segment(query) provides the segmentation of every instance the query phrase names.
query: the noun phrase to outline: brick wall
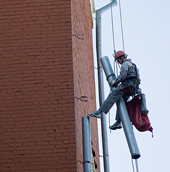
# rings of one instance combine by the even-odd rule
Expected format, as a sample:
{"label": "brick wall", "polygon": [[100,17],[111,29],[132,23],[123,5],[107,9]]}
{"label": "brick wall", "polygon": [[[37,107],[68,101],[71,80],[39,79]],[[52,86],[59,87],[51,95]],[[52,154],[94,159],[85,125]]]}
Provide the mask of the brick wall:
{"label": "brick wall", "polygon": [[[95,110],[94,78],[92,51],[91,30],[89,22],[89,13],[88,0],[80,2],[86,3],[87,8],[85,21],[81,24],[82,19],[76,23],[71,16],[82,12],[78,8],[74,13],[73,10],[79,1],[61,0],[53,1],[55,0],[0,0],[0,70],[0,145],[0,172],[21,172],[25,171],[46,172],[59,172],[82,171],[82,164],[78,163],[82,158],[81,116],[85,115],[87,111]],[[77,33],[75,28],[79,27],[78,32],[88,22],[85,32],[85,38],[79,49],[79,42],[76,38],[72,36],[75,31]],[[98,155],[97,133],[95,120],[93,120],[93,146]],[[86,57],[86,66],[78,66],[80,62],[78,58],[80,53]],[[86,104],[81,102],[75,98],[86,94],[89,98]],[[91,86],[86,84],[91,81]],[[82,72],[87,69],[87,73]]]}
{"label": "brick wall", "polygon": [[[82,39],[78,39],[77,37],[73,36],[72,40],[73,40],[73,53],[74,75],[74,87],[75,97],[87,96],[86,97],[87,102],[84,102],[78,99],[76,99],[75,104],[76,126],[77,150],[77,158],[78,160],[82,160],[82,151],[83,153],[82,146],[82,128],[81,124],[82,120],[82,116],[88,115],[87,114],[87,112],[91,112],[95,110],[96,110],[95,102],[96,104],[95,95],[94,70],[93,53],[93,51],[92,46],[93,48],[92,39],[92,29],[91,16],[90,5],[88,0],[84,1],[84,0],[79,1],[77,0],[72,0],[72,34],[75,35],[79,35],[79,38],[84,38]],[[92,148],[94,149],[96,156],[94,159],[97,164],[98,168],[95,170],[98,172],[100,171],[99,162],[98,141],[97,126],[97,120],[93,118],[91,118],[92,141]],[[79,162],[77,166],[78,171],[82,171],[80,169],[82,165]]]}

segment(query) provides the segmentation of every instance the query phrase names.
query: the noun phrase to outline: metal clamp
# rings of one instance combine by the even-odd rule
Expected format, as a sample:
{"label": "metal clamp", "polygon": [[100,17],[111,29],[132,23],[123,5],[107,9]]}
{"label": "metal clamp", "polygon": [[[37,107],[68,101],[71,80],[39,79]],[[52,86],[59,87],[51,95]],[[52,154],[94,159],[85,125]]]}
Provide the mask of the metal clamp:
{"label": "metal clamp", "polygon": [[72,35],[81,40],[84,40],[84,38],[79,37],[85,34],[81,34],[75,35],[74,34]]}
{"label": "metal clamp", "polygon": [[80,98],[78,97],[74,97],[77,98],[79,100],[83,101],[84,102],[88,102],[87,98],[89,97],[85,96],[81,96]]}

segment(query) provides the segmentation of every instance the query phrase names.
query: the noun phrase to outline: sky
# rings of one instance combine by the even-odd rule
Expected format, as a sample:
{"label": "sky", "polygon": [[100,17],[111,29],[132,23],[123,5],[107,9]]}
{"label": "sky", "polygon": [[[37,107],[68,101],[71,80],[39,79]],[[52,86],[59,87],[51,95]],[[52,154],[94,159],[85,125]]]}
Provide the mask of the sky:
{"label": "sky", "polygon": [[[125,51],[130,59],[136,64],[140,71],[141,81],[140,87],[146,96],[147,107],[149,111],[148,115],[153,129],[153,133],[154,139],[149,131],[145,132],[140,132],[133,128],[138,145],[141,156],[138,160],[138,166],[139,172],[170,172],[170,124],[169,100],[170,92],[170,76],[169,78],[170,70],[170,30],[170,0],[150,0],[146,1],[134,0],[121,0],[121,6],[124,42]],[[131,156],[127,142],[123,130],[109,131],[109,114],[107,114],[107,119],[108,137],[110,172],[133,172]],[[111,10],[109,10],[102,15],[102,56],[108,56],[112,65],[113,65],[113,42],[112,29]],[[123,50],[122,41],[119,7],[119,0],[118,1],[118,5],[113,8],[114,38],[116,50]],[[94,67],[97,67],[95,44],[95,13],[93,16],[93,22],[94,26],[93,31],[94,57]],[[110,2],[110,0],[95,0],[95,8],[96,10],[104,6]],[[100,155],[103,155],[102,148],[100,121],[98,118],[99,146]],[[115,117],[116,105],[110,111],[111,124],[115,123]],[[96,86],[96,97],[97,109],[99,106],[98,100],[97,77],[97,71],[95,68]],[[105,98],[109,93],[109,88],[104,76],[105,94]],[[101,172],[104,172],[103,165],[103,159],[100,156]],[[135,161],[133,161],[133,162],[135,166]]]}

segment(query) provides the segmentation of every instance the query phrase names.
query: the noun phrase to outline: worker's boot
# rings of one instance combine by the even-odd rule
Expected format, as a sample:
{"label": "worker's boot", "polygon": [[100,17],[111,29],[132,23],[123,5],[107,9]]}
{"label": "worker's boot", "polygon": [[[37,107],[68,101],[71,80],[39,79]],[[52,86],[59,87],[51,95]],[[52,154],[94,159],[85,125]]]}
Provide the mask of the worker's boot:
{"label": "worker's boot", "polygon": [[120,121],[116,121],[113,125],[109,127],[111,130],[121,129],[122,127],[121,122]]}
{"label": "worker's boot", "polygon": [[88,115],[92,117],[101,118],[101,115],[102,111],[100,109],[91,113],[88,113]]}

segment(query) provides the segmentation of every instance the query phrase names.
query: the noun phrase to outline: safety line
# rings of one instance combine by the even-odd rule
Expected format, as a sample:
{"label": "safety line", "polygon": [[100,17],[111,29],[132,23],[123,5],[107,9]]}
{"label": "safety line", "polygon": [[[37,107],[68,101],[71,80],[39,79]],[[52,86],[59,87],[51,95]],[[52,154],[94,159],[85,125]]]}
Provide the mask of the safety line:
{"label": "safety line", "polygon": [[[115,48],[115,44],[114,31],[113,19],[113,15],[112,6],[111,9],[111,16],[112,30],[113,42],[113,46],[114,54],[116,52]],[[113,0],[109,1],[112,2],[112,1]]]}
{"label": "safety line", "polygon": [[[125,52],[124,40],[123,27],[122,17],[121,6],[120,0],[119,1],[119,9],[120,17],[121,29],[122,39],[123,51]],[[111,21],[112,25],[112,29],[113,43],[113,47],[114,51],[113,58],[115,53],[116,52],[115,47],[114,30],[113,19],[113,15],[112,6],[111,8],[111,17],[112,23]],[[116,60],[114,60],[114,72],[118,77],[118,66],[120,70],[120,67]],[[138,166],[138,162],[136,158],[135,160],[136,166],[136,172],[139,172]],[[135,172],[134,167],[133,159],[131,157],[132,164],[133,172]],[[109,112],[109,126],[110,124],[110,110]],[[132,129],[133,131],[133,127],[132,125]]]}
{"label": "safety line", "polygon": [[133,172],[135,172],[134,168],[133,159],[131,157],[132,164]]}
{"label": "safety line", "polygon": [[[111,119],[110,114],[110,109],[109,111],[109,128],[111,125],[111,121],[110,123]],[[111,92],[111,87],[110,89],[110,94]],[[111,130],[110,128],[110,132],[111,134]],[[110,105],[109,104],[109,106],[110,106]]]}
{"label": "safety line", "polygon": [[136,164],[136,171],[139,172],[138,166],[138,162],[136,158],[135,160]]}
{"label": "safety line", "polygon": [[119,1],[119,9],[120,15],[121,29],[122,39],[123,49],[124,53],[125,51],[124,41],[123,28],[122,15],[121,9],[121,5],[120,0]]}

